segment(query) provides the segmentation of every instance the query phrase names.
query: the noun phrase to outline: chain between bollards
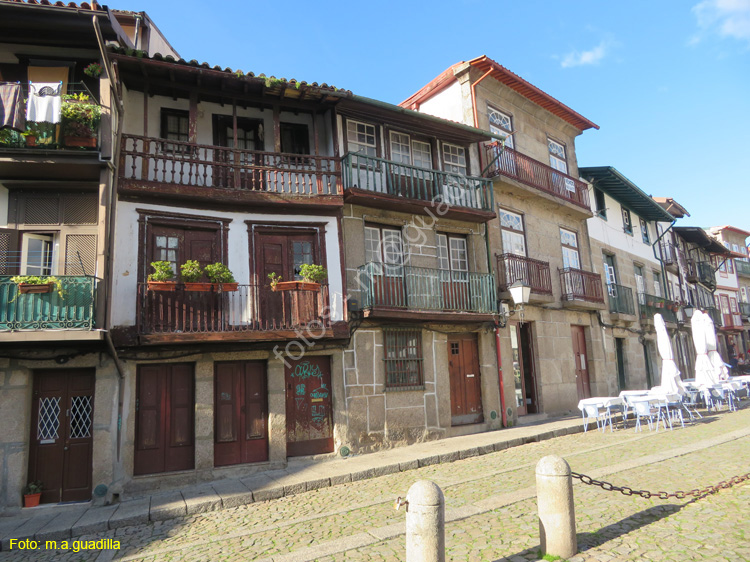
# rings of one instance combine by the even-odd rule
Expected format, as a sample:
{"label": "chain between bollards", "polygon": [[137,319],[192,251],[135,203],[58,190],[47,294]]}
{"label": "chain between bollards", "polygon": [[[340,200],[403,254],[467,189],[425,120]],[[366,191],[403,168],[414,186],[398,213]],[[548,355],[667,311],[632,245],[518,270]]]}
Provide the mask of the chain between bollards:
{"label": "chain between bollards", "polygon": [[689,491],[663,492],[652,492],[645,490],[635,490],[626,486],[617,486],[608,482],[594,479],[589,476],[571,471],[571,477],[580,480],[582,483],[594,486],[598,486],[607,491],[619,492],[627,496],[639,496],[647,499],[653,497],[657,497],[660,499],[668,499],[673,497],[679,499],[683,499],[689,496],[700,498],[717,492],[721,489],[726,489],[750,479],[750,473],[734,477],[726,481],[722,481],[714,486],[709,486],[702,489],[694,489]]}

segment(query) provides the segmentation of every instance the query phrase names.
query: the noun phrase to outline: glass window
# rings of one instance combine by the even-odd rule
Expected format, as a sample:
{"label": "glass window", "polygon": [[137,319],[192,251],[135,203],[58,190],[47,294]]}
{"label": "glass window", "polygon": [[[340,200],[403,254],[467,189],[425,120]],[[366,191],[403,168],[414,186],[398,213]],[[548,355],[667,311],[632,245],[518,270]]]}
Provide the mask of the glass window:
{"label": "glass window", "polygon": [[446,171],[463,175],[466,175],[467,171],[467,165],[465,153],[465,149],[459,146],[443,143],[443,157],[445,169]]}
{"label": "glass window", "polygon": [[553,140],[548,138],[548,146],[550,162],[551,167],[566,174],[568,173],[567,161],[566,160],[565,147],[561,144]]}
{"label": "glass window", "polygon": [[650,238],[648,229],[648,225],[644,219],[640,218],[640,227],[641,231],[642,239],[645,244],[650,244]]}
{"label": "glass window", "polygon": [[606,201],[604,192],[594,187],[595,200],[596,206],[596,212],[599,217],[605,220],[607,219]]}
{"label": "glass window", "polygon": [[394,389],[422,387],[424,383],[422,365],[423,361],[421,331],[416,329],[391,329],[385,328],[383,332],[384,338],[384,359],[386,375],[386,388]]}
{"label": "glass window", "polygon": [[490,127],[490,132],[494,134],[503,136],[505,140],[505,146],[509,148],[514,148],[513,137],[510,133],[512,132],[512,121],[510,116],[502,112],[491,107],[488,107],[488,115]]}
{"label": "glass window", "polygon": [[633,229],[632,224],[631,215],[629,210],[621,206],[623,225],[623,230],[627,233],[633,235]]}
{"label": "glass window", "polygon": [[29,233],[23,233],[22,237],[21,274],[33,276],[46,276],[52,274],[53,264],[53,236],[49,235]]}
{"label": "glass window", "polygon": [[645,291],[645,281],[642,267],[638,265],[634,265],[634,270],[639,304],[645,304],[645,299],[644,295]]}
{"label": "glass window", "polygon": [[410,144],[410,139],[408,135],[399,133],[391,132],[390,136],[391,150],[391,160],[398,163],[408,164],[412,164]]}
{"label": "glass window", "polygon": [[577,235],[575,232],[560,228],[560,238],[562,247],[563,267],[566,268],[580,269],[580,261],[578,252]]}
{"label": "glass window", "polygon": [[401,231],[396,229],[365,226],[365,251],[366,262],[384,263],[383,272],[388,276],[403,276],[403,248]]}
{"label": "glass window", "polygon": [[177,275],[178,270],[177,257],[177,253],[179,246],[179,238],[175,236],[165,236],[156,236],[155,244],[156,246],[156,253],[159,261],[166,261],[170,262],[174,274]]}
{"label": "glass window", "polygon": [[295,276],[295,280],[300,280],[303,278],[299,273],[299,269],[302,264],[313,264],[313,243],[309,241],[293,241],[292,247],[293,251],[293,263]]}
{"label": "glass window", "polygon": [[351,120],[347,120],[347,148],[349,152],[359,153],[374,157],[377,156],[376,133],[376,128],[372,125]]}
{"label": "glass window", "polygon": [[432,169],[431,148],[429,143],[420,141],[412,140],[412,151],[413,165],[422,168]]}
{"label": "glass window", "polygon": [[501,209],[499,209],[501,232],[502,238],[503,252],[526,257],[525,241],[523,219],[522,215]]}
{"label": "glass window", "polygon": [[661,275],[659,272],[655,271],[653,273],[654,291],[654,295],[658,297],[662,297],[661,284]]}

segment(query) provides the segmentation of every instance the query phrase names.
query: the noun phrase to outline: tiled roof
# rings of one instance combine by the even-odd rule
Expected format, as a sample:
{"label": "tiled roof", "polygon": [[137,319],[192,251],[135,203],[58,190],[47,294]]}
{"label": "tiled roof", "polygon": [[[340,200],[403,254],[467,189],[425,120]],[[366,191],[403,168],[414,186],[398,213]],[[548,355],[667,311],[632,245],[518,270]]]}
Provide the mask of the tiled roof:
{"label": "tiled roof", "polygon": [[99,11],[106,11],[107,7],[99,4],[95,1],[90,3],[84,2],[77,4],[74,2],[67,2],[57,1],[53,2],[49,0],[0,0],[0,4],[5,3],[30,5],[61,8],[68,8],[77,10],[81,9]]}
{"label": "tiled roof", "polygon": [[253,81],[265,81],[266,87],[284,86],[297,89],[305,87],[323,91],[336,92],[340,94],[351,95],[351,91],[323,83],[300,81],[296,79],[277,78],[273,76],[267,76],[262,73],[257,75],[254,73],[228,67],[223,68],[217,65],[211,65],[206,62],[200,62],[194,59],[189,61],[181,58],[177,59],[169,55],[165,56],[157,53],[150,57],[143,51],[111,46],[110,50],[115,53],[131,56],[146,60],[172,63],[181,66],[211,70],[224,73],[240,79],[247,79]]}

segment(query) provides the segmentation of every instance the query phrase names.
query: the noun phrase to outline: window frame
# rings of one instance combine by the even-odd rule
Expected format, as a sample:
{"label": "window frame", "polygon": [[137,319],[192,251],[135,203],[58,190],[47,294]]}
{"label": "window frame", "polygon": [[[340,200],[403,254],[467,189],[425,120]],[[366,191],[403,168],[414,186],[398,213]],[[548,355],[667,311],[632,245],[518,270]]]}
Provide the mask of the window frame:
{"label": "window frame", "polygon": [[[445,172],[458,175],[462,175],[464,177],[468,177],[469,167],[470,163],[467,149],[463,146],[446,142],[441,142],[441,151],[443,170]],[[454,148],[462,150],[463,155],[464,165],[456,164],[447,160],[446,156],[446,148]],[[464,168],[464,172],[456,171],[448,167]]]}
{"label": "window frame", "polygon": [[[547,139],[548,154],[551,167],[557,171],[567,175],[569,168],[567,160],[567,153],[566,144],[559,142],[548,136]],[[561,159],[552,149],[552,144],[559,146],[562,151],[563,158]],[[560,167],[561,164],[564,168],[564,169]]]}
{"label": "window frame", "polygon": [[[363,156],[367,158],[380,158],[379,126],[377,125],[363,121],[359,121],[355,119],[345,118],[345,125],[344,129],[346,149],[348,153],[355,155]],[[370,127],[374,130],[372,134],[374,141],[374,145],[370,145],[351,138],[352,134],[349,129],[350,125],[361,125],[365,127]],[[351,147],[352,144],[369,147],[374,149],[374,154],[370,154],[367,152],[353,151]],[[360,134],[356,130],[355,133]],[[365,131],[365,135],[369,134]]]}
{"label": "window frame", "polygon": [[[507,253],[524,257],[528,257],[528,250],[526,242],[524,214],[508,210],[498,206],[498,215],[501,233],[501,238],[503,253]],[[520,236],[523,242],[523,254],[518,254],[514,251],[507,251],[505,236],[507,232],[509,236]],[[509,226],[503,226],[502,213],[518,217],[520,220],[522,230],[515,229]]]}
{"label": "window frame", "polygon": [[632,215],[629,209],[621,205],[621,211],[623,226],[623,230],[627,235],[633,236],[633,232]]}
{"label": "window frame", "polygon": [[603,191],[595,187],[594,188],[594,195],[595,207],[596,215],[600,218],[606,221],[607,220],[606,194]]}
{"label": "window frame", "polygon": [[[514,149],[513,130],[513,116],[502,111],[491,105],[487,105],[487,115],[490,132],[494,134],[505,135],[504,140],[506,148]],[[498,114],[505,118],[507,118],[510,128],[507,129],[501,125],[493,123],[491,115],[493,112]]]}
{"label": "window frame", "polygon": [[[390,391],[424,390],[424,358],[421,328],[401,327],[383,328],[383,359],[385,375],[384,390]],[[406,380],[393,380],[397,377],[405,378]],[[406,368],[400,368],[405,363]],[[414,339],[413,343],[409,340]]]}
{"label": "window frame", "polygon": [[[405,256],[405,249],[403,231],[395,226],[372,223],[364,223],[364,230],[365,254],[365,263],[375,263],[380,264],[379,271],[374,272],[375,275],[384,275],[387,277],[396,277],[400,278],[404,276]],[[385,248],[386,244],[384,234],[386,232],[393,233],[397,233],[400,249],[401,251],[397,262],[385,260],[387,256]],[[368,230],[378,232],[378,260],[368,259],[368,252],[372,254],[372,250],[368,249],[367,245],[368,239]]]}
{"label": "window frame", "polygon": [[[562,253],[563,267],[567,269],[571,269],[582,270],[579,247],[577,236],[577,232],[559,226],[560,234],[560,241]],[[566,256],[566,250],[570,253],[576,255],[577,266],[575,267],[569,264],[565,266]],[[563,242],[563,232],[573,235],[575,242],[575,246],[570,245]]]}
{"label": "window frame", "polygon": [[648,224],[643,218],[639,217],[639,221],[642,239],[644,244],[650,245],[650,234],[648,228]]}

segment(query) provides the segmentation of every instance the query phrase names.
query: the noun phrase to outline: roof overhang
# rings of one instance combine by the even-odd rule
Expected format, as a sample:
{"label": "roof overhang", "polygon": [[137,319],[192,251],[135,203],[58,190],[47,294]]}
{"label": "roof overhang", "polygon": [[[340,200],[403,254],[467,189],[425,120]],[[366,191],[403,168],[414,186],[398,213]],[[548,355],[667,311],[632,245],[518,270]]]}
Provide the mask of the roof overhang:
{"label": "roof overhang", "polygon": [[686,241],[706,250],[707,252],[728,257],[746,257],[730,250],[725,247],[719,242],[709,235],[706,231],[699,227],[692,227],[682,226],[680,227],[674,227],[673,230]]}
{"label": "roof overhang", "polygon": [[599,129],[598,125],[579,114],[566,105],[509,70],[488,57],[484,55],[468,61],[455,64],[441,74],[417,92],[398,105],[416,110],[422,102],[430,98],[456,80],[454,71],[463,65],[467,64],[483,73],[487,73],[498,81],[507,86],[526,98],[582,131],[591,128]]}
{"label": "roof overhang", "polygon": [[720,232],[727,231],[735,233],[745,237],[746,238],[750,236],[750,232],[741,229],[730,225],[724,225],[726,226],[712,227],[708,229],[712,232]]}
{"label": "roof overhang", "polygon": [[690,215],[686,208],[681,205],[676,201],[672,198],[658,197],[653,197],[654,200],[675,218],[680,218],[689,217]]}
{"label": "roof overhang", "polygon": [[579,167],[579,175],[592,183],[596,187],[645,220],[665,222],[672,222],[675,218],[652,198],[612,166],[603,166],[601,167]]}

